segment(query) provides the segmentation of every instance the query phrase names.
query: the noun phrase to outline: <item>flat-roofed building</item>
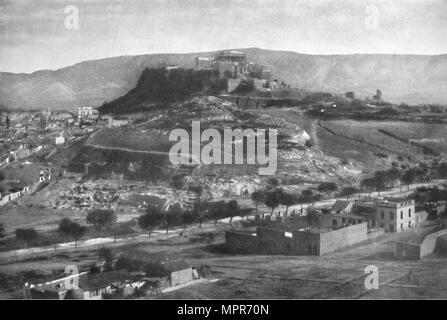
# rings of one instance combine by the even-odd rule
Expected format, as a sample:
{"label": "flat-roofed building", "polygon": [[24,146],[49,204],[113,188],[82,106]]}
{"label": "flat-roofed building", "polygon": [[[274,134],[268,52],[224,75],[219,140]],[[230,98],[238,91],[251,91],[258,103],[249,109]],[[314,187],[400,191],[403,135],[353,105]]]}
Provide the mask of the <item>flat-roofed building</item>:
{"label": "flat-roofed building", "polygon": [[383,228],[385,231],[390,232],[401,231],[406,230],[416,225],[415,202],[413,199],[401,198],[385,198],[382,200],[376,202],[376,223],[378,227]]}
{"label": "flat-roofed building", "polygon": [[258,227],[255,233],[247,233],[228,231],[225,234],[225,240],[226,246],[230,251],[235,252],[255,254],[305,255],[316,255],[320,256],[350,246],[354,244],[368,239],[366,222],[336,229],[326,228],[299,230],[286,230]]}

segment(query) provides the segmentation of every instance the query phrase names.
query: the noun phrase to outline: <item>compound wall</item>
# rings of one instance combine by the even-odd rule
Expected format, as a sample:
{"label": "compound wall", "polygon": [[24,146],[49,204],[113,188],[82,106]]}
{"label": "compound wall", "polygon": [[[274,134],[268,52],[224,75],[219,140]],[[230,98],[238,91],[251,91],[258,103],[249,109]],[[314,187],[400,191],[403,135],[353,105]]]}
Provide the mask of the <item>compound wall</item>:
{"label": "compound wall", "polygon": [[354,244],[368,239],[367,232],[367,222],[359,224],[349,226],[332,231],[320,234],[320,255],[321,255],[335,251],[344,247],[350,246]]}

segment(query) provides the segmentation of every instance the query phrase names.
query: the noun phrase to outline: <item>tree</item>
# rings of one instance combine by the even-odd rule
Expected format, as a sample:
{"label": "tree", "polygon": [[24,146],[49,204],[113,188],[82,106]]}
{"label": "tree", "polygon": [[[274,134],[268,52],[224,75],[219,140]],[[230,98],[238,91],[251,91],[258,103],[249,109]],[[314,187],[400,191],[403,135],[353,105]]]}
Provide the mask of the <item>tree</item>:
{"label": "tree", "polygon": [[318,191],[324,193],[334,192],[338,190],[337,184],[333,182],[323,182],[319,184],[317,188]]}
{"label": "tree", "polygon": [[24,241],[24,245],[26,249],[27,247],[27,246],[29,243],[30,242],[36,239],[37,239],[38,235],[37,231],[33,229],[16,229],[15,231],[15,235],[17,239]]}
{"label": "tree", "polygon": [[230,200],[226,206],[226,211],[225,209],[226,215],[230,216],[230,220],[229,222],[231,225],[233,217],[242,215],[242,211],[237,201],[235,200]]}
{"label": "tree", "polygon": [[64,243],[65,241],[65,236],[69,235],[70,236],[75,240],[75,248],[77,247],[77,243],[79,238],[80,238],[85,234],[86,230],[86,228],[75,222],[74,222],[68,218],[65,218],[61,220],[59,224],[58,231],[64,235]]}
{"label": "tree", "polygon": [[107,262],[109,262],[113,261],[114,257],[115,257],[113,252],[110,248],[102,247],[98,250],[98,257]]}
{"label": "tree", "polygon": [[381,184],[380,184],[381,182],[376,178],[378,177],[369,177],[371,178],[366,178],[362,180],[360,184],[362,188],[363,188],[368,191],[369,191],[369,196],[374,190],[378,190]]}
{"label": "tree", "polygon": [[270,177],[267,181],[268,187],[273,188],[277,187],[279,185],[279,181],[278,179],[274,177]]}
{"label": "tree", "polygon": [[188,225],[192,224],[195,220],[195,218],[192,212],[193,211],[183,211],[181,215],[181,222],[183,226],[183,231],[185,230]]}
{"label": "tree", "polygon": [[417,172],[415,168],[408,168],[403,174],[401,178],[402,184],[403,182],[406,186],[407,184],[407,189],[409,190],[410,183],[411,184],[415,182],[417,176]]}
{"label": "tree", "polygon": [[359,190],[356,187],[350,186],[348,187],[343,188],[340,194],[340,196],[346,196],[346,200],[350,200],[349,199],[350,196],[355,194],[358,193]]}
{"label": "tree", "polygon": [[392,188],[394,184],[395,181],[400,178],[401,173],[400,173],[399,169],[395,168],[391,168],[391,169],[383,171],[376,171],[374,177],[376,180],[377,187],[383,189],[389,187],[387,188]]}
{"label": "tree", "polygon": [[308,210],[307,213],[307,218],[309,223],[311,227],[314,227],[318,225],[319,219],[319,215],[318,211],[312,208],[313,209]]}
{"label": "tree", "polygon": [[439,177],[442,178],[447,178],[447,162],[444,162],[440,163],[437,170],[438,172]]}
{"label": "tree", "polygon": [[306,189],[301,192],[301,197],[302,203],[313,203],[314,201],[314,196],[313,191],[309,189]]}
{"label": "tree", "polygon": [[345,93],[345,97],[351,99],[355,99],[355,93],[353,91],[349,91]]}
{"label": "tree", "polygon": [[206,217],[209,216],[209,210],[210,206],[209,206],[208,202],[197,200],[194,204],[193,208],[191,212],[194,218],[194,221],[197,221],[199,224],[199,228],[201,228],[201,226]]}
{"label": "tree", "polygon": [[387,183],[391,183],[391,186],[392,188],[395,181],[400,179],[401,175],[401,173],[399,169],[395,167],[392,168],[386,171],[386,179]]}
{"label": "tree", "polygon": [[300,204],[300,213],[303,213],[303,204],[306,202],[304,197],[300,194],[301,195],[296,195],[295,200],[297,204]]}
{"label": "tree", "polygon": [[117,221],[117,216],[113,210],[103,209],[95,209],[89,213],[86,218],[86,222],[89,224],[93,225],[99,232],[100,236],[102,235],[102,230],[106,227],[110,226]]}
{"label": "tree", "polygon": [[219,202],[215,202],[209,203],[209,210],[208,215],[209,213],[210,218],[214,220],[214,224],[217,225],[218,220],[226,216],[227,212],[226,211],[227,207],[225,202],[223,201],[217,201]]}
{"label": "tree", "polygon": [[168,233],[170,227],[176,224],[180,221],[183,210],[178,203],[175,204],[170,206],[168,210],[166,211],[165,216],[164,214],[165,218],[166,233]]}
{"label": "tree", "polygon": [[275,208],[277,208],[279,204],[279,200],[278,195],[279,197],[279,191],[277,190],[273,190],[275,191],[271,191],[267,192],[265,197],[264,202],[267,207],[271,208],[271,214],[273,214]]}
{"label": "tree", "polygon": [[313,199],[313,205],[316,204],[314,203],[319,201],[324,197],[320,194],[314,194]]}
{"label": "tree", "polygon": [[158,207],[154,206],[149,206],[146,210],[145,214],[141,215],[138,219],[137,221],[139,226],[144,230],[148,231],[148,235],[150,239],[152,231],[155,228],[160,226],[164,220],[164,216],[160,209]]}
{"label": "tree", "polygon": [[259,203],[263,202],[264,200],[264,193],[260,191],[255,191],[251,194],[251,198],[255,205],[257,212],[258,215],[259,213]]}
{"label": "tree", "polygon": [[115,255],[111,248],[101,247],[98,251],[98,257],[104,261],[104,268],[106,271],[110,271],[112,268],[113,262],[115,258]]}
{"label": "tree", "polygon": [[71,235],[71,227],[72,221],[68,218],[64,218],[59,222],[58,231],[62,234],[64,239],[63,240],[65,243],[65,236]]}
{"label": "tree", "polygon": [[75,248],[77,247],[78,239],[82,237],[86,232],[86,227],[79,224],[75,222],[73,222],[71,226],[71,234],[72,236],[75,241]]}
{"label": "tree", "polygon": [[279,204],[283,205],[287,208],[286,209],[285,215],[287,216],[288,214],[288,210],[291,205],[295,204],[295,197],[291,194],[283,191],[279,193]]}

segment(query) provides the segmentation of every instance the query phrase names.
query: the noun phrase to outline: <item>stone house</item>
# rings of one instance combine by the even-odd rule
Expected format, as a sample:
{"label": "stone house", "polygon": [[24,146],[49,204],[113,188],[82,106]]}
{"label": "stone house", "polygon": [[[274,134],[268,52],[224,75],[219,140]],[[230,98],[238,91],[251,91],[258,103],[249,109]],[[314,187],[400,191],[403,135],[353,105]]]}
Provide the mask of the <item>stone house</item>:
{"label": "stone house", "polygon": [[384,198],[386,199],[376,202],[376,221],[379,228],[384,228],[386,232],[403,231],[415,226],[416,225],[415,202],[413,199],[401,198]]}

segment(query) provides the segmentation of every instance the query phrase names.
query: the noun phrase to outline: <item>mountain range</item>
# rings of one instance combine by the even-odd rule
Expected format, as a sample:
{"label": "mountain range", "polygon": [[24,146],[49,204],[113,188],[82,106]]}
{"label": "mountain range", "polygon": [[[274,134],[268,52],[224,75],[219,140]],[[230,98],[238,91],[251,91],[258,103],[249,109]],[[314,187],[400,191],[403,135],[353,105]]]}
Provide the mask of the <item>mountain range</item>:
{"label": "mountain range", "polygon": [[[293,87],[309,91],[324,91],[337,94],[353,90],[358,98],[372,97],[377,89],[381,90],[386,101],[398,103],[421,104],[435,103],[440,104],[447,104],[447,54],[439,55],[401,55],[379,54],[329,55],[312,55],[286,51],[275,51],[256,48],[239,49],[247,52],[248,60],[268,66],[275,77],[289,84]],[[142,72],[145,68],[157,66],[160,62],[164,62],[186,68],[193,68],[195,56],[212,56],[215,52],[172,54],[152,54],[132,56],[124,56],[86,61],[56,70],[41,70],[29,74],[19,73],[0,72],[0,105],[12,109],[71,109],[81,106],[99,106],[105,102],[113,100],[123,95],[136,86]]]}

